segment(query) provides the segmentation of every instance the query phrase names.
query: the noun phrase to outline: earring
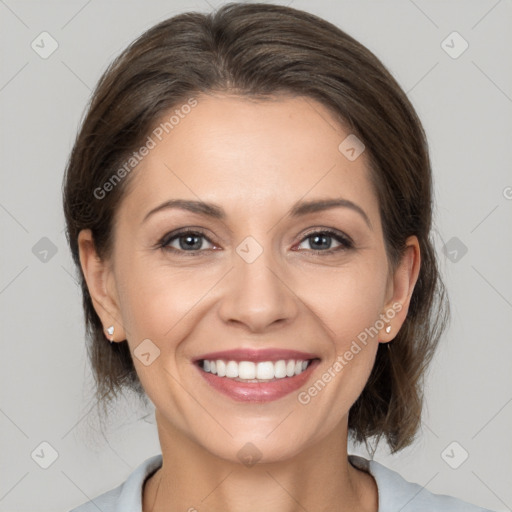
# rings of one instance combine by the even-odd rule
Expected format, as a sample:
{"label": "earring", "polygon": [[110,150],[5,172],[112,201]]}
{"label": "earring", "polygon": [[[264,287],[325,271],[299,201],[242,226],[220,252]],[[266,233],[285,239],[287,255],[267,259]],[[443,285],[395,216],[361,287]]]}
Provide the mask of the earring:
{"label": "earring", "polygon": [[389,334],[391,331],[391,326],[389,325],[385,328],[385,332]]}
{"label": "earring", "polygon": [[109,339],[110,343],[113,343],[113,341],[114,327],[115,326],[111,325],[106,330],[108,334],[110,337]]}

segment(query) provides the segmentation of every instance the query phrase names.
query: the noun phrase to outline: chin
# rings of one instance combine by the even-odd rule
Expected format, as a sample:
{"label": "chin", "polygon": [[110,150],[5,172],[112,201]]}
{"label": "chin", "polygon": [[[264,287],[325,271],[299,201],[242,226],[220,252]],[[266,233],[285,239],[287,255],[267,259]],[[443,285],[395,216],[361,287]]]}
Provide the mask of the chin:
{"label": "chin", "polygon": [[250,467],[256,464],[269,464],[294,459],[314,444],[319,441],[321,426],[306,428],[304,421],[286,425],[287,421],[292,421],[293,412],[288,420],[283,421],[283,414],[278,418],[267,419],[262,422],[260,417],[254,421],[242,419],[238,425],[231,423],[226,425],[226,429],[231,433],[233,437],[227,434],[220,437],[214,436],[207,439],[204,438],[204,428],[200,431],[200,437],[194,440],[211,454],[222,459]]}
{"label": "chin", "polygon": [[243,465],[247,467],[251,467],[256,464],[270,464],[292,459],[297,456],[304,450],[305,446],[300,443],[291,442],[289,435],[284,439],[278,438],[271,440],[253,435],[246,435],[237,437],[222,445],[214,445],[211,443],[202,446],[213,455],[220,458],[234,463]]}

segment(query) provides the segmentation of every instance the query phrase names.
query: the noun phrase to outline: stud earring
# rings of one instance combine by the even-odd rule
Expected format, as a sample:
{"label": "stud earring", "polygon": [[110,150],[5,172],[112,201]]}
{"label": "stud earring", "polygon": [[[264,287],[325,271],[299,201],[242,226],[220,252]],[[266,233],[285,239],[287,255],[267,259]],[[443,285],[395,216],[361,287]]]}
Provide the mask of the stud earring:
{"label": "stud earring", "polygon": [[391,331],[391,326],[389,325],[385,328],[385,332],[389,334]]}
{"label": "stud earring", "polygon": [[113,341],[114,327],[115,326],[111,325],[106,330],[108,334],[110,337],[109,339],[110,343],[113,343]]}

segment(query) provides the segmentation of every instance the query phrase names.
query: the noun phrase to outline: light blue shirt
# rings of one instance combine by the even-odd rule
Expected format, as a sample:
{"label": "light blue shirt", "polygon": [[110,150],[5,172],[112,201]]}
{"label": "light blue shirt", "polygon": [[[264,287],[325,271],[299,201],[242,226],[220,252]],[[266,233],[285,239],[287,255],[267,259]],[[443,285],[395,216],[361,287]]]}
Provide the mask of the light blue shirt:
{"label": "light blue shirt", "polygon": [[[377,483],[379,505],[378,512],[493,512],[489,510],[475,506],[451,496],[434,494],[417,484],[406,481],[400,474],[373,460],[369,460],[356,455],[348,455],[349,461],[355,467],[371,474]],[[146,460],[137,467],[121,485],[70,511],[71,512],[142,512],[142,493],[144,481],[162,465],[162,455],[158,454]]]}

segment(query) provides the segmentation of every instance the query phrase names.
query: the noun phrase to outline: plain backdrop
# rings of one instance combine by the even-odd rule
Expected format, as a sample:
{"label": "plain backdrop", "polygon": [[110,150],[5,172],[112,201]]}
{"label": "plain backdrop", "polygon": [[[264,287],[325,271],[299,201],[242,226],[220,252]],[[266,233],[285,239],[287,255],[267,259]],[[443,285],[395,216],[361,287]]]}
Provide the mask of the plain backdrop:
{"label": "plain backdrop", "polygon": [[[0,255],[1,358],[0,409],[0,511],[66,511],[120,484],[142,461],[160,451],[152,409],[146,411],[130,398],[118,403],[106,438],[99,433],[91,400],[92,380],[85,350],[81,297],[65,236],[61,199],[61,185],[65,164],[91,91],[109,62],[137,36],[161,20],[187,10],[206,12],[221,4],[212,0],[176,1],[43,1],[1,0],[0,4],[1,72],[0,76],[1,164],[0,217],[2,241]],[[436,210],[434,235],[442,272],[451,298],[452,321],[443,338],[426,380],[424,424],[414,445],[391,457],[382,442],[374,458],[433,492],[452,495],[495,511],[512,511],[512,227],[512,2],[504,0],[458,1],[409,0],[365,1],[296,1],[277,2],[312,12],[336,24],[374,52],[396,77],[417,110],[428,136],[435,180]],[[363,446],[349,446],[349,452],[366,456]],[[52,44],[59,47],[45,59],[41,54],[52,50]]]}

